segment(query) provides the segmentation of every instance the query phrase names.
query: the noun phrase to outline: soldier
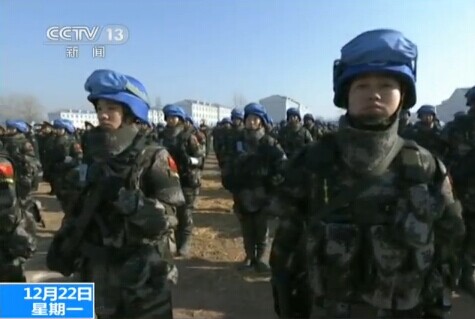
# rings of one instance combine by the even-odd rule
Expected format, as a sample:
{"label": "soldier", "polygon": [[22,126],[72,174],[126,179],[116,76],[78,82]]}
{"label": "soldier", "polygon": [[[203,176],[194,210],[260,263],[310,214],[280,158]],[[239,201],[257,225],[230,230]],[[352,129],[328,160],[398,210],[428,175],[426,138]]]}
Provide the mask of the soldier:
{"label": "soldier", "polygon": [[5,151],[0,151],[0,186],[2,190],[1,194],[0,215],[0,282],[26,282],[24,267],[26,261],[33,255],[36,250],[37,243],[35,222],[33,216],[20,206],[20,200],[17,192],[15,175],[17,174],[15,167],[14,161]]}
{"label": "soldier", "polygon": [[268,228],[267,217],[263,210],[274,187],[279,181],[281,169],[286,158],[285,154],[275,139],[266,134],[265,126],[268,121],[266,109],[261,104],[251,103],[244,108],[244,118],[245,128],[238,138],[234,141],[234,156],[226,164],[223,171],[223,186],[233,194],[234,202],[234,211],[240,221],[246,257],[240,268],[245,269],[253,267],[259,272],[265,272],[269,269],[264,257],[266,251],[268,238]]}
{"label": "soldier", "polygon": [[315,120],[312,114],[308,113],[304,115],[304,120],[303,118],[304,123],[304,127],[309,131],[311,135],[313,140],[319,140],[323,135],[323,131],[320,126],[316,124]]}
{"label": "soldier", "polygon": [[185,204],[178,207],[177,211],[178,225],[176,234],[177,246],[177,252],[179,256],[188,257],[190,252],[191,238],[193,226],[193,212],[197,194],[201,185],[201,176],[200,169],[204,158],[204,154],[196,137],[193,133],[193,129],[186,129],[185,124],[187,115],[181,107],[174,105],[168,105],[164,107],[164,114],[167,125],[160,139],[161,144],[166,147],[176,162],[180,178],[180,183],[182,187],[185,198]]}
{"label": "soldier", "polygon": [[[195,135],[200,146],[200,148],[203,154],[206,154],[206,137],[204,133],[196,126],[191,116],[187,115],[186,118],[185,125],[185,129],[191,131],[193,135]],[[202,164],[204,164],[204,160],[203,158]],[[200,168],[203,169],[203,167]]]}
{"label": "soldier", "polygon": [[454,268],[457,246],[464,231],[459,201],[454,200],[451,184],[442,162],[414,142],[401,139],[397,133],[400,112],[413,106],[416,101],[415,74],[416,46],[398,31],[382,29],[365,32],[346,44],[341,51],[341,58],[334,63],[334,103],[348,112],[341,117],[338,131],[305,148],[288,164],[284,182],[266,210],[281,218],[275,237],[271,254],[272,282],[276,312],[283,318],[309,318],[314,300],[318,301],[325,318],[350,318],[352,313],[351,305],[361,301],[377,310],[379,318],[443,318],[450,309],[450,298],[455,276]]}
{"label": "soldier", "polygon": [[443,128],[442,136],[449,144],[448,162],[451,164],[456,162],[475,147],[475,107],[472,106],[472,98],[475,94],[475,87],[468,90],[465,96],[467,100],[467,105],[469,109],[465,115],[456,117]]}
{"label": "soldier", "polygon": [[308,144],[313,141],[312,137],[310,133],[301,123],[301,119],[300,112],[295,108],[289,108],[287,111],[287,122],[285,126],[279,131],[279,136],[278,140],[280,144],[289,158],[298,152],[304,145]]}
{"label": "soldier", "polygon": [[71,147],[76,141],[74,134],[75,133],[75,129],[74,125],[70,122],[66,120],[62,119],[57,119],[52,123],[55,128],[56,134],[52,147],[51,161],[50,163],[52,172],[51,173],[51,189],[54,195],[56,195],[61,191],[57,188],[60,187],[61,179],[63,176],[63,172],[61,171],[61,167],[66,159],[70,154]]}
{"label": "soldier", "polygon": [[38,189],[41,169],[41,164],[36,156],[34,148],[26,135],[29,130],[28,126],[24,121],[18,120],[9,120],[5,123],[8,129],[8,133],[4,138],[4,148],[14,162],[16,173],[17,196],[22,209],[30,213],[34,218],[37,223],[44,227],[44,222],[41,215],[41,205],[39,201],[32,198],[31,192]]}
{"label": "soldier", "polygon": [[401,136],[405,137],[404,135],[408,130],[408,129],[412,128],[412,123],[410,122],[410,118],[411,114],[409,110],[403,110],[405,111],[401,111],[400,115],[398,132]]}
{"label": "soldier", "polygon": [[222,119],[219,126],[217,126],[213,132],[213,148],[215,152],[218,162],[220,169],[222,169],[224,163],[225,157],[225,144],[226,138],[231,132],[232,127],[232,123],[231,119],[226,117]]}
{"label": "soldier", "polygon": [[145,132],[141,132],[136,124],[137,120],[147,122],[150,105],[145,88],[136,78],[109,70],[95,70],[86,81],[85,88],[89,93],[88,99],[96,109],[99,125],[91,131],[90,156],[91,160],[84,178],[87,185],[74,204],[74,210],[64,218],[61,227],[55,235],[47,256],[48,268],[68,276],[75,272],[81,282],[95,282],[95,307],[97,318],[146,318],[169,319],[173,317],[170,283],[176,281],[177,268],[173,265],[171,239],[176,222],[175,211],[184,201],[175,162],[166,150],[155,143]]}
{"label": "soldier", "polygon": [[199,129],[205,136],[206,138],[206,157],[208,157],[212,144],[212,138],[211,129],[206,125],[206,121],[203,119],[202,118]]}
{"label": "soldier", "polygon": [[470,108],[466,115],[461,115],[457,117],[444,128],[444,133],[451,148],[449,153],[450,171],[452,176],[457,197],[461,200],[463,208],[463,213],[466,229],[467,229],[460,258],[461,262],[461,273],[459,281],[460,287],[475,297],[474,263],[475,258],[475,171],[473,168],[473,162],[475,154],[475,87],[474,87],[466,93],[467,104]]}
{"label": "soldier", "polygon": [[222,139],[221,156],[220,154],[222,164],[221,165],[222,168],[226,166],[226,162],[233,159],[232,158],[235,154],[234,148],[236,140],[240,137],[244,129],[244,113],[242,109],[234,108],[231,113],[231,123],[232,121],[231,127],[229,131],[224,131]]}
{"label": "soldier", "polygon": [[440,159],[444,159],[448,151],[448,145],[441,137],[442,128],[437,118],[435,107],[431,105],[423,105],[418,109],[417,114],[419,121],[410,127],[408,127],[403,131],[401,136],[405,138],[414,140],[421,146],[425,148],[435,155],[439,156]]}

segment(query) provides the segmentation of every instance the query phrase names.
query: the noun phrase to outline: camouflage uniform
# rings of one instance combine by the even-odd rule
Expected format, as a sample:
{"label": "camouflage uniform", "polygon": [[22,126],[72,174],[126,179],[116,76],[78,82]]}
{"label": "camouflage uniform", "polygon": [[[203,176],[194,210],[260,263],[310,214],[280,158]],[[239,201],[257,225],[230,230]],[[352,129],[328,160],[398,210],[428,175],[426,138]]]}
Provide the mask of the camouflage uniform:
{"label": "camouflage uniform", "polygon": [[164,111],[165,117],[176,116],[183,118],[183,123],[173,127],[167,126],[159,139],[161,144],[166,147],[175,160],[178,167],[180,177],[180,181],[185,197],[185,204],[178,207],[177,212],[178,224],[176,237],[177,243],[178,253],[183,256],[189,255],[190,244],[193,226],[193,214],[195,202],[201,185],[201,174],[200,170],[204,156],[197,139],[193,132],[194,128],[186,129],[184,123],[186,115],[182,109],[176,106],[174,106]]}
{"label": "camouflage uniform", "polygon": [[[305,148],[289,162],[280,190],[266,210],[280,217],[280,223],[275,236],[271,254],[272,280],[275,311],[283,318],[310,318],[314,301],[325,311],[324,318],[351,318],[351,305],[362,302],[378,310],[378,316],[385,318],[444,317],[450,309],[450,298],[456,276],[457,247],[464,233],[460,203],[453,198],[451,183],[442,162],[416,143],[398,138],[398,110],[389,118],[378,118],[378,122],[366,122],[364,117],[352,117],[350,111],[341,119],[338,131]],[[359,73],[387,72],[388,65],[380,62],[383,56],[395,56],[395,51],[406,59],[398,63],[409,66],[414,58],[415,46],[397,31],[387,30],[377,30],[364,33],[342,48],[342,59],[336,61],[334,71],[335,105],[348,109],[348,88]],[[402,108],[406,109],[415,104],[414,70],[408,67],[396,69],[401,88],[406,87]],[[354,76],[345,78],[345,73]]]}
{"label": "camouflage uniform", "polygon": [[216,127],[213,131],[213,148],[215,152],[218,162],[220,169],[223,167],[224,163],[225,143],[226,139],[232,131],[232,121],[228,118],[224,118],[221,122],[219,126]]}
{"label": "camouflage uniform", "polygon": [[[420,145],[441,159],[444,159],[448,151],[448,144],[441,137],[442,128],[437,120],[435,109],[433,106],[424,105],[419,108],[417,113],[420,120],[413,125],[406,128],[399,134],[405,138],[414,140]],[[429,119],[423,119],[421,118],[429,115]]]}
{"label": "camouflage uniform", "polygon": [[39,138],[40,158],[43,170],[43,180],[47,182],[51,185],[51,195],[55,195],[54,194],[52,186],[53,180],[53,168],[54,170],[53,161],[55,142],[57,134],[53,127],[49,124],[50,123],[46,124],[40,139]]}
{"label": "camouflage uniform", "polygon": [[[182,205],[184,201],[174,160],[164,148],[156,144],[152,138],[132,124],[122,123],[119,128],[105,130],[100,127],[93,129],[89,150],[92,161],[88,167],[85,187],[75,203],[74,208],[63,220],[61,227],[55,235],[47,256],[48,268],[68,276],[75,272],[80,281],[95,282],[95,310],[98,318],[144,318],[173,319],[170,283],[176,281],[177,270],[172,261],[173,243],[173,229],[176,225],[176,206]],[[93,103],[100,99],[107,99],[122,104],[139,120],[146,121],[149,107],[144,86],[135,79],[109,70],[97,70],[87,79],[85,87],[90,92],[88,99]]]}
{"label": "camouflage uniform", "polygon": [[41,164],[36,156],[33,145],[31,143],[25,135],[27,127],[22,125],[27,123],[15,121],[7,121],[7,125],[17,132],[15,133],[6,135],[4,138],[4,149],[8,153],[15,164],[17,189],[17,195],[22,209],[32,214],[34,218],[40,225],[45,226],[40,212],[41,206],[40,202],[32,198],[31,192],[37,190],[39,185],[41,168]]}
{"label": "camouflage uniform", "polygon": [[212,146],[212,137],[211,130],[205,123],[201,123],[199,129],[201,132],[206,138],[205,142],[206,148],[206,154],[205,152],[206,158],[209,154]]}
{"label": "camouflage uniform", "polygon": [[316,141],[320,139],[323,136],[324,132],[320,124],[321,123],[316,123],[314,118],[312,114],[305,114],[303,119],[304,123],[304,127],[308,130],[311,135],[313,140]]}
{"label": "camouflage uniform", "polygon": [[236,141],[240,139],[244,130],[244,126],[243,122],[244,118],[244,115],[241,110],[233,109],[231,115],[232,126],[230,130],[226,132],[222,138],[222,146],[221,157],[223,162],[222,167],[223,169],[227,165],[226,163],[232,160],[235,155],[235,149]]}
{"label": "camouflage uniform", "polygon": [[[284,153],[277,141],[265,133],[265,129],[262,127],[257,130],[244,129],[234,143],[232,160],[228,161],[223,171],[223,186],[233,194],[234,202],[234,211],[240,221],[246,257],[242,267],[255,267],[257,271],[265,271],[269,268],[264,260],[268,238],[268,216],[263,212],[263,208],[267,205],[267,201],[273,189],[278,182],[283,163],[286,158]],[[266,113],[264,108],[258,104],[250,103],[245,109],[246,115],[255,114],[261,117],[262,124],[266,123]]]}
{"label": "camouflage uniform", "polygon": [[51,172],[51,185],[52,191],[56,196],[59,191],[58,186],[59,188],[61,183],[61,179],[63,176],[63,172],[61,171],[61,167],[66,159],[70,155],[71,146],[76,142],[74,134],[75,129],[72,125],[63,121],[59,120],[55,120],[54,124],[57,133],[52,146],[52,150],[50,166]]}
{"label": "camouflage uniform", "polygon": [[[292,109],[287,110],[287,115],[288,121],[286,125],[279,131],[279,135],[278,139],[279,143],[282,147],[289,158],[291,157],[307,144],[311,143],[313,141],[312,137],[310,133],[300,122],[300,114],[297,110],[290,108]],[[298,122],[290,121],[290,117],[298,117]]]}
{"label": "camouflage uniform", "polygon": [[450,151],[446,160],[450,165],[450,171],[453,179],[455,191],[457,196],[461,201],[463,206],[463,215],[467,231],[461,254],[461,273],[459,285],[473,296],[475,296],[474,266],[475,260],[475,174],[473,167],[473,161],[475,154],[475,89],[473,89],[473,104],[471,104],[470,97],[467,92],[467,105],[472,106],[467,115],[461,115],[457,117],[444,128],[443,135],[450,146]]}
{"label": "camouflage uniform", "polygon": [[34,217],[21,206],[16,187],[15,170],[14,161],[10,158],[8,154],[2,151],[0,154],[0,184],[1,188],[0,197],[0,241],[1,245],[0,254],[0,282],[26,282],[26,278],[24,272],[24,263],[35,253],[37,244],[36,237],[36,229]]}
{"label": "camouflage uniform", "polygon": [[410,118],[411,114],[409,110],[404,110],[406,111],[401,111],[400,115],[398,132],[400,136],[405,136],[404,134],[412,128],[412,123],[410,122]]}

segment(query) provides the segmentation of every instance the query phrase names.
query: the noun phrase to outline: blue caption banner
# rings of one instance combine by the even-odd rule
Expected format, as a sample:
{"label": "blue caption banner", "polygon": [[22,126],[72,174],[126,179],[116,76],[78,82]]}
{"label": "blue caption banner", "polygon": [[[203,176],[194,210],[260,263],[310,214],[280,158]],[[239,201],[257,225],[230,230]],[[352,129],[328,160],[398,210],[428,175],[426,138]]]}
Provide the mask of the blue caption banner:
{"label": "blue caption banner", "polygon": [[0,318],[2,319],[59,318],[71,318],[94,319],[94,283],[0,283]]}

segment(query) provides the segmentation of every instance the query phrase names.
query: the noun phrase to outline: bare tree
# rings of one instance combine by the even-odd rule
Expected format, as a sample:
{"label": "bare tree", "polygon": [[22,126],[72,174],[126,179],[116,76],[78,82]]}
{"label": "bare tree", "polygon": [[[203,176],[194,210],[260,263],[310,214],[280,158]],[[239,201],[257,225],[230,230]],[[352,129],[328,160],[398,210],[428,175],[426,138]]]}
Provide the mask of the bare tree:
{"label": "bare tree", "polygon": [[0,117],[7,119],[21,119],[27,122],[37,121],[41,121],[44,117],[43,112],[43,107],[35,96],[27,94],[11,94],[6,96],[0,96]]}
{"label": "bare tree", "polygon": [[239,93],[235,93],[233,97],[233,106],[236,107],[245,107],[243,106],[247,104],[247,101],[243,94]]}

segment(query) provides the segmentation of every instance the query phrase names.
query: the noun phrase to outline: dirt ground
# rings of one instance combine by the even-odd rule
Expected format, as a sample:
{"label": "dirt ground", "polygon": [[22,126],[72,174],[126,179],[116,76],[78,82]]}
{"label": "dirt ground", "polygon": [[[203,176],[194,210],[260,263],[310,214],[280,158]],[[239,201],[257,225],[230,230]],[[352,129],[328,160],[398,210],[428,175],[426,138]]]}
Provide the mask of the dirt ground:
{"label": "dirt ground", "polygon": [[[243,272],[236,269],[237,264],[244,258],[238,221],[231,211],[232,201],[230,194],[222,189],[215,158],[209,158],[203,174],[203,183],[194,218],[195,227],[193,233],[192,256],[188,259],[176,260],[179,270],[179,281],[173,292],[174,316],[177,319],[202,318],[217,319],[277,318],[273,311],[271,290],[268,277],[260,276],[252,272]],[[35,196],[42,202],[47,228],[39,230],[40,239],[38,252],[27,264],[27,276],[30,281],[56,281],[63,280],[60,275],[47,271],[45,264],[45,257],[52,235],[59,227],[62,215],[58,202],[48,194],[50,187],[43,183]],[[465,295],[456,293],[452,318],[457,319],[475,318],[475,300]],[[369,318],[364,310],[362,316]],[[276,225],[273,221],[271,229]]]}

